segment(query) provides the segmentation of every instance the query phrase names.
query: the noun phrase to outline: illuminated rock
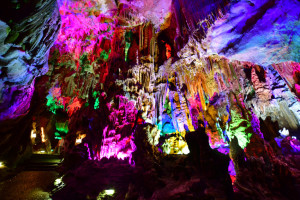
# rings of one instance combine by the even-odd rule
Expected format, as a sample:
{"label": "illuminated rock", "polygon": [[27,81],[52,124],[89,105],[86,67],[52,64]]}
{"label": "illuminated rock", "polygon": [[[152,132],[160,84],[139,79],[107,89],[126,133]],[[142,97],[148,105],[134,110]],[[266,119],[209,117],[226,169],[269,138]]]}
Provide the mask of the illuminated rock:
{"label": "illuminated rock", "polygon": [[[58,24],[42,31],[40,27],[35,28],[43,34],[51,31],[47,45],[37,45],[34,41],[42,39],[38,36],[33,39],[33,49],[43,48],[41,57],[21,51],[24,46],[12,43],[20,37],[12,30],[6,29],[13,24],[0,22],[0,39],[7,40],[0,48],[6,66],[8,57],[11,61],[9,70],[1,66],[0,82],[5,90],[0,97],[4,99],[3,109],[16,115],[30,111],[22,118],[1,124],[1,134],[4,138],[0,143],[1,154],[6,158],[19,156],[19,152],[30,152],[28,146],[30,130],[34,144],[34,132],[44,144],[47,140],[46,133],[58,146],[64,146],[64,168],[66,187],[56,193],[58,198],[90,199],[103,198],[114,190],[113,198],[152,199],[242,199],[283,197],[284,189],[294,194],[298,186],[291,185],[293,178],[297,182],[299,171],[296,165],[300,147],[298,139],[300,124],[299,83],[298,34],[298,10],[288,7],[288,2],[296,8],[298,2],[291,0],[236,1],[180,0],[151,1],[147,0],[130,1],[74,0],[58,0],[62,24],[57,40],[50,52],[48,73],[45,65],[39,65],[34,73],[26,68],[19,67],[16,55],[26,57],[36,64],[44,56],[58,29]],[[11,97],[25,96],[19,106],[9,108]],[[48,23],[57,22],[56,14]],[[33,26],[27,33],[32,38]],[[8,53],[7,47],[18,52]],[[232,187],[238,196],[232,197]],[[32,127],[32,120],[36,120],[36,126]],[[28,103],[33,95],[32,104]],[[3,119],[9,115],[2,114]]]}
{"label": "illuminated rock", "polygon": [[299,36],[297,33],[300,27],[299,24],[299,10],[293,8],[300,6],[299,1],[279,0],[254,0],[250,2],[243,0],[231,2],[227,15],[217,20],[213,26],[208,31],[206,39],[207,49],[209,54],[216,53],[223,55],[232,60],[249,61],[256,64],[265,66],[286,61],[291,61],[300,62],[298,53],[299,51]]}
{"label": "illuminated rock", "polygon": [[48,0],[46,1],[37,1],[33,2],[23,1],[16,2],[12,1],[7,2],[1,9],[1,16],[0,27],[1,31],[0,42],[1,78],[0,82],[1,94],[1,108],[0,120],[15,118],[26,113],[29,108],[34,89],[35,78],[45,74],[48,69],[48,57],[50,48],[56,39],[60,26],[60,17],[56,1],[52,0]]}

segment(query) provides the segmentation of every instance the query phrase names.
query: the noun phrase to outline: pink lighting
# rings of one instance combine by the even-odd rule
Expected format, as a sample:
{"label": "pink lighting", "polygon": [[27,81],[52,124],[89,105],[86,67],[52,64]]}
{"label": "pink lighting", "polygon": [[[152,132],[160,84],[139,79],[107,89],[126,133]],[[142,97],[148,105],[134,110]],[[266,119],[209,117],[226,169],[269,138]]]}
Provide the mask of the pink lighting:
{"label": "pink lighting", "polygon": [[129,163],[133,165],[132,158],[132,154],[136,149],[136,147],[133,141],[134,137],[132,136],[121,138],[121,134],[115,134],[114,130],[109,131],[108,136],[110,137],[106,137],[107,127],[106,127],[103,132],[103,137],[104,137],[102,146],[101,146],[99,159],[101,159],[105,157],[108,158],[113,157],[124,160],[124,159],[129,158]]}

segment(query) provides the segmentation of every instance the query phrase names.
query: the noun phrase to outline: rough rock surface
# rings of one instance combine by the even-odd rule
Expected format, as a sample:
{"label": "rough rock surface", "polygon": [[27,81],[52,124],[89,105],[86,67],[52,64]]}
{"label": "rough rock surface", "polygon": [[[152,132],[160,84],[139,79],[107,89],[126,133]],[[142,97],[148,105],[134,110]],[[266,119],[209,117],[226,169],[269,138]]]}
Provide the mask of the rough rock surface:
{"label": "rough rock surface", "polygon": [[31,98],[34,90],[34,82],[35,78],[44,74],[48,71],[48,56],[50,48],[56,39],[60,26],[60,17],[57,5],[55,0],[49,0],[45,1],[9,1],[2,6],[0,20],[0,53],[1,71],[0,88],[1,92],[0,101],[0,120],[15,118],[26,113],[30,105]]}
{"label": "rough rock surface", "polygon": [[17,158],[26,152],[30,151],[29,147],[30,141],[28,137],[31,129],[32,120],[31,115],[23,116],[29,113],[30,104],[34,91],[35,78],[42,75],[48,71],[48,58],[50,48],[56,39],[60,26],[60,17],[56,1],[52,0],[46,1],[8,1],[1,6],[0,15],[0,69],[1,73],[0,78],[0,118],[1,128],[0,132],[2,139],[0,143],[1,155],[0,157],[6,160],[9,159],[12,163]]}
{"label": "rough rock surface", "polygon": [[223,55],[230,59],[253,62],[253,63],[266,66],[271,64],[290,61],[300,62],[299,51],[299,43],[300,37],[297,30],[299,30],[299,9],[293,9],[300,6],[300,2],[296,0],[254,0],[250,1],[242,0],[237,1],[232,1],[227,15],[217,21],[208,32],[206,45],[209,54],[216,53]]}

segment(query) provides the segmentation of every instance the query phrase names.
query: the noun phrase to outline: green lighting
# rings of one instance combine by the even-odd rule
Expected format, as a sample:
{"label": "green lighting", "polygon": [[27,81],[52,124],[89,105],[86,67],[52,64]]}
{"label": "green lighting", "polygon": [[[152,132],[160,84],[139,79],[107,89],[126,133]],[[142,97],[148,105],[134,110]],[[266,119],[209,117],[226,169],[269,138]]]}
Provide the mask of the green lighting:
{"label": "green lighting", "polygon": [[97,97],[94,105],[94,109],[98,109],[99,107],[100,102],[99,101],[99,96],[98,99]]}
{"label": "green lighting", "polygon": [[93,94],[93,98],[97,98],[97,95],[100,95],[100,92],[98,91],[94,91]]}
{"label": "green lighting", "polygon": [[95,98],[94,109],[95,109],[99,108],[100,100],[99,102],[99,97],[96,96],[100,95],[100,92],[98,91],[94,91],[93,94],[92,93],[94,100]]}
{"label": "green lighting", "polygon": [[125,47],[125,61],[127,61],[128,57],[127,58],[129,47],[130,49],[131,43],[127,42],[126,42]]}
{"label": "green lighting", "polygon": [[109,52],[107,52],[104,50],[101,52],[100,57],[101,58],[106,61],[107,61],[111,52],[111,50],[110,48]]}
{"label": "green lighting", "polygon": [[68,133],[68,121],[61,123],[56,123],[56,130],[63,133]]}
{"label": "green lighting", "polygon": [[53,98],[53,97],[49,95],[48,97],[47,95],[47,99],[48,99],[46,104],[49,108],[49,109],[52,113],[56,114],[56,110],[60,109],[64,109],[64,106],[59,104],[59,102],[58,102],[54,99]]}
{"label": "green lighting", "polygon": [[[232,110],[231,113],[232,121],[229,126],[227,132],[228,136],[230,140],[234,138],[234,136],[238,139],[238,143],[240,147],[244,149],[249,143],[252,135],[252,133],[246,133],[246,131],[251,125],[251,123],[246,120],[241,118],[241,115],[236,112],[237,111]],[[241,125],[244,124],[246,125]]]}
{"label": "green lighting", "polygon": [[67,135],[68,131],[68,121],[60,123],[56,123],[56,132],[54,133],[55,137],[53,138],[57,139],[61,139]]}

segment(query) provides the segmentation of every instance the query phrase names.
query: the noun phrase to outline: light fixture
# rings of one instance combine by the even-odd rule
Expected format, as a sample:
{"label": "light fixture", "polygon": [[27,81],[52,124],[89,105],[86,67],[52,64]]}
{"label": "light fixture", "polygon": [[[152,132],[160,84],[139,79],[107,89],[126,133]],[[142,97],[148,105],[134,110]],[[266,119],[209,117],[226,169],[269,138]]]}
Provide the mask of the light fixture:
{"label": "light fixture", "polygon": [[57,178],[54,182],[55,187],[56,186],[59,186],[62,182],[62,176],[61,178]]}
{"label": "light fixture", "polygon": [[115,190],[113,189],[107,189],[99,193],[98,198],[97,196],[97,200],[100,200],[104,198],[108,198],[105,196],[113,196],[115,192]]}
{"label": "light fixture", "polygon": [[36,138],[36,133],[33,129],[31,132],[31,138]]}
{"label": "light fixture", "polygon": [[112,196],[115,192],[115,190],[113,189],[107,189],[109,190],[104,190],[104,193],[109,196]]}

